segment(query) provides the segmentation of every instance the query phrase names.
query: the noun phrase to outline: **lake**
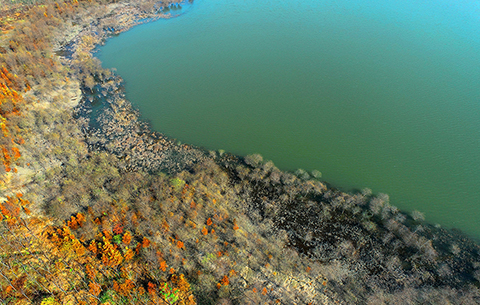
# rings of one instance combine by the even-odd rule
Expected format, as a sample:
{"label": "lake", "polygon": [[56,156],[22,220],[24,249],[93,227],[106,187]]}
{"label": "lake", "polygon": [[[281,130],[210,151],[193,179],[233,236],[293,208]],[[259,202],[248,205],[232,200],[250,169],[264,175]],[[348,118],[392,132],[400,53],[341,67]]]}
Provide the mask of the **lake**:
{"label": "lake", "polygon": [[376,193],[388,193],[392,204],[406,211],[418,210],[425,213],[427,221],[451,228],[456,227],[476,238],[480,237],[480,3],[472,0],[447,1],[339,0],[315,0],[291,1],[200,0],[172,12],[180,16],[142,25],[109,40],[97,53],[105,67],[115,67],[125,81],[127,97],[154,129],[181,141],[214,150],[222,149],[240,155],[259,153],[284,170],[321,170],[323,180],[342,190],[351,191],[369,187]]}

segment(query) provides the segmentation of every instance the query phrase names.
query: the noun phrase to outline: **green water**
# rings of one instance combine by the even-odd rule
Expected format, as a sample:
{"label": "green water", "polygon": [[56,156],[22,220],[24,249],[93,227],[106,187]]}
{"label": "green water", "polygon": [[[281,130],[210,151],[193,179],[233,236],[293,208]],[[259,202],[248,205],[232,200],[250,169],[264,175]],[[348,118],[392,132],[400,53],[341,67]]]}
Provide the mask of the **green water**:
{"label": "green water", "polygon": [[344,190],[371,188],[373,193],[389,193],[391,203],[406,211],[418,210],[425,213],[429,222],[459,228],[472,236],[480,237],[480,8],[476,1],[434,1],[345,0],[263,1],[254,4],[243,0],[202,0],[184,8],[181,16],[140,26],[108,41],[98,54],[106,67],[115,67],[126,82],[127,96],[156,130],[177,139],[213,150],[223,149],[241,155],[259,153],[284,170],[304,169],[321,171],[325,181]]}

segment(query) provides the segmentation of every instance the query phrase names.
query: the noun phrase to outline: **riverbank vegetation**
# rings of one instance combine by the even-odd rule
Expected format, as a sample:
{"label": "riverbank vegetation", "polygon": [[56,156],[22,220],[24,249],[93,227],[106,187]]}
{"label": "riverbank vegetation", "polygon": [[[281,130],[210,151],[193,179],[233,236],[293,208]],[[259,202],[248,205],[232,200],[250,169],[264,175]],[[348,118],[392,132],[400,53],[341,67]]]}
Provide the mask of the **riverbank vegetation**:
{"label": "riverbank vegetation", "polygon": [[437,228],[426,223],[420,213],[404,214],[390,203],[387,194],[372,195],[370,190],[348,194],[330,187],[302,170],[295,174],[281,171],[257,154],[243,158],[222,152],[210,152],[188,145],[179,145],[165,136],[151,131],[124,97],[121,78],[113,72],[102,68],[91,52],[110,35],[124,31],[144,19],[166,17],[161,9],[171,4],[139,0],[125,1],[41,1],[20,3],[3,1],[0,19],[3,33],[0,44],[1,86],[0,107],[2,134],[1,140],[0,271],[0,300],[6,304],[354,304],[480,304],[480,246],[459,232]]}

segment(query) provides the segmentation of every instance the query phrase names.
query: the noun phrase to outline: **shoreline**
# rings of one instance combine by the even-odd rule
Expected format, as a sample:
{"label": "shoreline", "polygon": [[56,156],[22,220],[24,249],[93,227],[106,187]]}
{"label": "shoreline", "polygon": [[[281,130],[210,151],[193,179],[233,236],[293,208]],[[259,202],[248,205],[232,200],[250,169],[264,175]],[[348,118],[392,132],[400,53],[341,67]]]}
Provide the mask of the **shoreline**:
{"label": "shoreline", "polygon": [[[123,169],[127,171],[135,171],[139,170],[154,173],[163,171],[172,174],[178,173],[184,170],[190,170],[197,164],[209,160],[232,167],[231,162],[245,164],[243,160],[246,156],[239,156],[226,153],[213,151],[187,144],[178,145],[175,140],[168,137],[159,132],[151,130],[147,122],[141,120],[139,111],[135,109],[126,98],[122,91],[118,90],[111,96],[114,101],[107,101],[107,109],[97,118],[102,122],[95,122],[102,127],[89,134],[99,141],[90,141],[86,138],[90,148],[101,149],[118,157],[124,161]],[[420,219],[424,226],[428,226],[430,231],[437,231],[461,239],[466,237],[480,246],[480,240],[468,235],[457,228],[444,228],[432,223],[423,222],[423,215]],[[365,198],[373,195],[362,195],[360,191],[351,193],[340,189],[324,181],[320,182],[319,187],[340,197],[350,197],[350,200],[359,200],[358,196]],[[297,175],[292,172],[278,170],[274,168],[291,179],[304,180],[302,172]],[[388,207],[411,219],[411,215],[398,210],[395,206],[390,206],[387,198],[385,201]],[[133,21],[121,31],[126,31],[141,23]],[[89,110],[78,108],[77,115],[81,116],[87,114]],[[121,76],[115,76],[117,82],[115,90],[121,87]],[[249,164],[246,166],[261,167],[261,162]],[[101,45],[110,37],[103,35]],[[152,17],[150,21],[155,21],[163,17]],[[398,229],[398,223],[390,226]],[[317,180],[311,177],[309,179]]]}
{"label": "shoreline", "polygon": [[[162,171],[169,173],[175,173],[186,169],[190,169],[196,164],[210,158],[220,160],[223,153],[209,150],[186,143],[178,145],[175,139],[169,137],[158,131],[152,130],[147,122],[143,121],[140,114],[125,97],[122,87],[122,80],[120,75],[114,75],[111,80],[106,80],[107,84],[101,85],[100,89],[108,91],[100,99],[108,95],[111,99],[110,101],[98,101],[94,98],[89,102],[85,101],[85,97],[89,92],[83,91],[83,105],[76,106],[75,115],[84,118],[90,114],[92,110],[88,103],[102,103],[107,110],[103,112],[94,124],[101,126],[92,133],[92,127],[84,127],[84,132],[90,136],[85,138],[91,149],[102,149],[124,160],[124,170],[144,170],[151,173]],[[93,33],[102,33],[96,39],[100,42],[90,50],[94,50],[98,45],[102,45],[113,35],[118,35],[138,25],[163,19],[182,17],[183,12],[177,16],[159,15],[155,13],[143,16],[139,19],[140,12],[131,11],[126,17],[127,23],[119,30],[113,33],[103,32],[94,25],[83,35],[89,35]],[[428,225],[436,228],[440,225],[442,230],[457,232],[468,237],[480,245],[480,238],[470,235],[455,227],[444,227],[439,224],[429,223],[426,218]],[[340,188],[325,181],[321,181],[327,188],[351,196],[361,193],[361,190],[353,191],[345,191]],[[82,36],[79,32],[67,45],[78,44]],[[227,155],[240,160],[245,156],[234,155],[227,152]],[[113,10],[108,16],[116,16]],[[95,141],[89,141],[89,137],[94,137]],[[179,4],[185,3],[185,0],[180,0]],[[287,173],[293,174],[293,172],[285,171]],[[125,15],[122,11],[119,15]]]}
{"label": "shoreline", "polygon": [[[144,226],[125,225],[133,232],[137,230],[158,246],[168,264],[183,272],[195,288],[199,302],[229,300],[239,304],[247,298],[273,301],[280,298],[288,303],[312,301],[316,304],[374,302],[379,299],[404,300],[404,293],[417,300],[439,295],[445,289],[451,301],[460,300],[459,295],[471,293],[474,297],[480,281],[479,260],[480,246],[457,232],[434,227],[421,219],[403,213],[388,202],[388,197],[362,193],[348,194],[317,180],[280,170],[259,155],[241,156],[206,150],[185,144],[180,145],[160,133],[152,131],[124,95],[121,77],[101,67],[92,54],[93,49],[112,34],[103,30],[111,27],[102,17],[91,21],[80,30],[74,26],[71,32],[66,34],[71,40],[56,38],[57,47],[63,42],[72,48],[71,58],[62,58],[62,64],[71,69],[70,93],[82,89],[81,98],[76,93],[62,106],[46,100],[41,106],[54,108],[67,117],[66,122],[54,122],[49,128],[71,124],[77,128],[64,134],[75,134],[78,147],[70,156],[56,160],[47,159],[33,166],[37,171],[27,189],[46,188],[47,194],[36,195],[39,214],[57,215],[59,224],[82,211],[101,223],[107,212],[130,213]],[[112,4],[105,13],[114,25],[117,12],[125,21],[122,31],[133,27],[139,11],[126,4]],[[157,261],[158,254],[147,249],[143,254],[154,269],[162,269],[161,260]],[[91,63],[90,70],[81,71],[78,63]],[[165,279],[172,278],[163,266]],[[38,137],[28,141],[35,147]],[[47,143],[47,154],[51,149],[54,144]],[[52,139],[65,137],[61,133]],[[118,195],[116,189],[127,193]],[[98,120],[89,117],[93,112]],[[104,227],[111,231],[112,224]],[[63,152],[67,146],[57,148]],[[85,240],[95,240],[93,235]]]}
{"label": "shoreline", "polygon": [[[123,83],[121,76],[113,75],[108,78],[98,80],[94,89],[82,88],[83,98],[81,103],[75,108],[75,116],[81,116],[87,119],[87,125],[82,130],[89,135],[86,139],[90,148],[94,147],[103,149],[124,160],[126,170],[145,170],[149,172],[164,170],[168,172],[176,172],[189,167],[205,159],[206,151],[187,144],[178,145],[171,139],[161,133],[151,130],[146,122],[141,121],[139,112],[127,101],[121,88]],[[134,10],[123,12],[114,7],[107,15],[117,20],[118,15],[123,16],[122,27],[119,29],[108,26],[114,31],[106,32],[94,24],[80,32],[72,39],[65,44],[70,50],[71,56],[75,56],[83,36],[93,36],[96,42],[87,50],[91,52],[113,35],[117,35],[130,29],[135,26],[148,22],[152,22],[162,19],[176,18],[177,16],[156,13],[144,14]],[[95,103],[100,103],[103,111],[93,122],[87,117],[92,110],[91,105]],[[67,64],[71,65],[72,61],[68,59]],[[97,126],[100,128],[93,128],[92,124]],[[186,2],[182,0],[177,3]]]}
{"label": "shoreline", "polygon": [[[111,113],[107,113],[103,118],[106,124],[110,124],[104,129],[98,129],[94,136],[102,140],[90,144],[104,147],[109,144],[109,151],[120,157],[126,157],[129,162],[128,168],[134,170],[142,168],[152,172],[163,168],[160,160],[155,157],[155,152],[157,152],[165,147],[176,146],[175,139],[166,136],[159,131],[154,131],[150,129],[149,124],[141,119],[141,115],[138,110],[133,108],[129,101],[123,101],[126,95],[122,94],[122,96],[114,98],[119,101],[119,105],[109,105],[114,108],[112,112],[127,111],[132,114],[141,126],[142,134],[142,138],[146,134],[151,134],[155,139],[158,138],[162,139],[160,144],[152,143],[150,139],[141,138],[140,145],[146,142],[148,143],[146,148],[140,146],[140,152],[131,153],[131,148],[135,146],[132,141],[136,141],[132,135],[127,136],[125,128],[118,128],[117,130],[112,126],[119,122]],[[183,148],[196,150],[201,153],[197,154],[198,160],[192,162],[187,166],[191,166],[201,159],[200,155],[216,154],[218,152],[212,152],[204,148],[186,143]],[[326,181],[323,181],[328,187],[352,195],[362,192],[358,189],[346,190],[345,189],[334,185]],[[480,242],[480,238],[463,232],[462,230],[453,226],[446,226],[446,230],[454,230],[459,231],[477,242]],[[122,149],[120,143],[127,143],[132,147]],[[85,109],[81,109],[79,113],[87,114],[91,110]],[[142,23],[133,23],[127,30],[136,25]],[[429,223],[433,226],[444,225],[436,223]],[[121,88],[121,81],[119,81],[116,86]],[[178,170],[182,167],[178,165],[174,167]],[[152,162],[146,162],[143,160],[155,160]],[[142,157],[141,153],[145,153],[145,157]],[[154,148],[148,146],[154,144]],[[152,19],[157,20],[162,17]]]}

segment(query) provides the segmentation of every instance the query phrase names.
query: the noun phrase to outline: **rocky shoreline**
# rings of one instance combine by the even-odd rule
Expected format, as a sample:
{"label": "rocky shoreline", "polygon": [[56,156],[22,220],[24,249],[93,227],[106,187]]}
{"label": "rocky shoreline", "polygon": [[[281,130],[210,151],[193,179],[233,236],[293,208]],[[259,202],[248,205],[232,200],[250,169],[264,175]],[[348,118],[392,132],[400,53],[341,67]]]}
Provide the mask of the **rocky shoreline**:
{"label": "rocky shoreline", "polygon": [[[206,153],[202,150],[185,144],[180,145],[162,134],[153,132],[149,129],[148,125],[139,119],[139,113],[133,109],[131,105],[119,92],[108,94],[104,102],[103,110],[97,118],[92,118],[95,128],[91,124],[84,128],[84,131],[87,135],[86,140],[91,148],[102,149],[109,152],[122,159],[124,163],[123,167],[127,170],[142,170],[150,172],[166,171],[170,173],[177,172],[191,167],[195,164],[207,158]],[[84,109],[80,110],[85,113]]]}
{"label": "rocky shoreline", "polygon": [[[82,101],[75,106],[75,116],[81,120],[86,140],[91,149],[102,149],[120,158],[123,162],[122,167],[126,170],[142,170],[150,172],[164,171],[171,173],[190,168],[195,164],[207,158],[207,152],[201,149],[187,144],[179,145],[173,140],[159,133],[151,131],[145,122],[140,121],[140,115],[125,98],[120,77],[106,72],[107,76],[97,75],[96,83],[92,89],[81,85],[82,95]],[[57,40],[57,53],[61,55],[63,63],[74,70],[78,53],[87,52],[92,53],[96,45],[103,44],[105,40],[112,36],[128,30],[133,26],[163,18],[172,18],[170,14],[164,14],[159,10],[148,13],[141,11],[138,7],[127,4],[110,4],[102,17],[98,17],[82,28],[74,25],[61,39]],[[102,109],[95,116],[91,116],[93,104]],[[93,39],[89,46],[85,46],[85,37]],[[170,4],[163,4],[166,8]]]}

